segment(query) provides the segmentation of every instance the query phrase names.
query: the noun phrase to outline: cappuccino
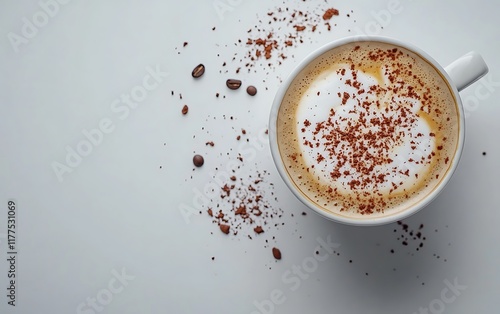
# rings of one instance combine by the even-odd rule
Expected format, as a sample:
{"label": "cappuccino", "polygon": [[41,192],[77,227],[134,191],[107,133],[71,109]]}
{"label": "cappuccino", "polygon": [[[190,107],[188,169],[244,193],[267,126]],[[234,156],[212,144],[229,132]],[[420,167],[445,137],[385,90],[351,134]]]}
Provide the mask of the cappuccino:
{"label": "cappuccino", "polygon": [[288,176],[302,194],[319,207],[326,211],[353,218],[369,218],[387,216],[400,212],[418,203],[436,188],[449,170],[457,150],[460,125],[459,112],[453,91],[437,69],[423,58],[405,48],[386,43],[372,41],[347,43],[332,49],[312,61],[295,77],[285,94],[278,111],[276,131],[279,152]]}

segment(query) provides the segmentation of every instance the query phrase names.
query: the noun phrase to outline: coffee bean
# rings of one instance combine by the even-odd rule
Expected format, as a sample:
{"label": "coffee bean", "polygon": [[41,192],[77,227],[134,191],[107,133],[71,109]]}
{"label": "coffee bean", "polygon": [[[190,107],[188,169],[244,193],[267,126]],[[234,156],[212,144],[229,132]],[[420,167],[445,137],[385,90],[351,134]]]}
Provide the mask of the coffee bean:
{"label": "coffee bean", "polygon": [[272,250],[273,255],[275,259],[280,260],[281,258],[281,253],[279,249],[275,247],[273,247]]}
{"label": "coffee bean", "polygon": [[249,86],[248,86],[246,90],[249,95],[252,96],[256,95],[257,91],[256,87],[251,85]]}
{"label": "coffee bean", "polygon": [[204,158],[200,155],[195,155],[193,158],[193,162],[196,167],[200,167],[203,166],[204,162]]}
{"label": "coffee bean", "polygon": [[181,112],[182,112],[183,115],[186,115],[187,114],[189,109],[187,105],[184,105]]}
{"label": "coffee bean", "polygon": [[232,79],[228,79],[226,82],[226,86],[230,89],[234,90],[238,89],[241,85],[241,81],[240,80]]}
{"label": "coffee bean", "polygon": [[205,68],[203,64],[200,64],[194,68],[192,72],[192,76],[195,78],[199,78],[200,77],[204,74],[205,70]]}
{"label": "coffee bean", "polygon": [[225,224],[221,224],[220,227],[220,229],[223,233],[228,234],[229,234],[230,228],[230,226]]}

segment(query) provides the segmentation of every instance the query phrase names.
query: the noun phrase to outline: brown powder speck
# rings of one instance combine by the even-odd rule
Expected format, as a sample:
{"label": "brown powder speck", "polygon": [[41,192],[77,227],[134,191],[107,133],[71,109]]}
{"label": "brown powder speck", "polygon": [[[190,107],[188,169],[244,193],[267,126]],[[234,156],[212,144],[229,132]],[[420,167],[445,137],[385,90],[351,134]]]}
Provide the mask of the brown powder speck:
{"label": "brown powder speck", "polygon": [[[234,235],[240,235],[249,239],[253,239],[251,235],[256,234],[264,233],[264,225],[272,225],[276,228],[284,224],[276,221],[282,217],[282,210],[271,200],[278,201],[274,195],[274,185],[266,181],[266,177],[270,173],[265,171],[252,174],[245,176],[238,176],[238,178],[234,175],[227,177],[227,182],[219,182],[224,185],[220,189],[221,192],[220,197],[211,198],[207,205],[211,208],[217,208],[217,213],[213,213],[211,221],[220,227],[222,232],[232,233]],[[237,158],[242,158],[239,154]],[[223,225],[229,227],[221,227]]]}
{"label": "brown powder speck", "polygon": [[329,9],[327,9],[323,15],[323,20],[328,20],[332,18],[333,16],[337,16],[339,15],[339,11],[337,9],[331,8]]}
{"label": "brown powder speck", "polygon": [[230,228],[230,226],[225,224],[222,224],[219,226],[221,231],[226,234],[229,234]]}
{"label": "brown powder speck", "polygon": [[[338,10],[333,8],[328,8],[326,3],[314,9],[306,11],[302,11],[298,8],[294,9],[287,7],[278,7],[268,13],[264,16],[258,16],[258,23],[253,27],[247,30],[244,39],[241,38],[236,40],[235,45],[240,46],[244,45],[247,49],[244,56],[239,56],[239,60],[250,72],[250,68],[260,65],[259,60],[263,58],[270,60],[273,56],[281,58],[268,63],[267,65],[272,68],[282,64],[281,60],[288,58],[287,52],[288,48],[297,46],[306,42],[312,43],[311,39],[305,35],[308,32],[321,32],[325,30],[331,31],[331,24],[324,22],[339,14]],[[237,53],[232,60],[237,59]]]}
{"label": "brown powder speck", "polygon": [[294,27],[296,30],[296,31],[300,32],[306,29],[306,27],[301,25],[294,25]]}

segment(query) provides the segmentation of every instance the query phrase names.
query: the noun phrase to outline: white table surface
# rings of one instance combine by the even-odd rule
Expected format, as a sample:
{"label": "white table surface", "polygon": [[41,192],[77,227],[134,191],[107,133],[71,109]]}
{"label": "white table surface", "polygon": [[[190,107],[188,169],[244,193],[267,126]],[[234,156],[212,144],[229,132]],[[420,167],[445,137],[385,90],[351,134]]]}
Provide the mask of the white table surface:
{"label": "white table surface", "polygon": [[[497,313],[500,305],[500,229],[499,181],[500,131],[500,98],[499,20],[500,2],[482,0],[474,1],[340,1],[327,3],[233,0],[188,1],[75,1],[46,7],[53,16],[44,15],[38,1],[1,1],[0,6],[0,142],[1,146],[0,213],[0,313],[427,313]],[[370,228],[358,228],[327,221],[309,211],[289,192],[276,171],[269,150],[258,136],[266,129],[270,107],[279,83],[305,55],[326,42],[361,32],[375,33],[406,40],[422,48],[444,66],[472,49],[481,53],[491,69],[487,76],[461,93],[467,112],[467,137],[460,167],[443,193],[429,206],[405,221],[411,230],[423,226],[424,247],[416,251],[419,241],[411,240],[408,246],[401,245],[402,226],[395,224]],[[201,214],[190,214],[199,201],[196,193],[214,181],[215,168],[222,169],[243,149],[235,138],[243,127],[254,144],[238,174],[245,179],[259,171],[269,170],[266,184],[274,183],[275,205],[284,214],[268,222],[282,224],[248,240],[244,234],[252,231],[245,225],[237,236],[222,234],[203,209]],[[242,58],[248,48],[234,44],[274,8],[283,7],[305,11],[313,6],[338,8],[337,26],[329,32],[303,32],[304,43],[287,49],[288,59],[269,69],[258,64],[252,71],[233,74],[241,62],[230,60],[235,53]],[[6,236],[9,199],[16,202],[16,307],[8,305],[10,256]],[[105,131],[102,140],[58,177],[53,168],[54,163],[66,164],[67,147],[74,149],[86,139],[83,133],[101,126]],[[137,107],[126,111],[120,95],[138,91],[150,71],[160,71],[157,81]],[[259,88],[255,97],[225,88],[226,78],[238,78]],[[336,243],[335,253],[321,250],[324,261],[317,261],[318,238]],[[191,70],[201,62],[208,68],[199,81],[191,78]],[[193,171],[192,157],[195,152],[205,155],[205,165]],[[275,261],[270,251],[273,246],[281,248],[283,260]],[[34,30],[24,25],[35,16],[40,26]],[[191,109],[186,117],[179,112],[185,103]],[[376,28],[377,19],[386,25],[381,29]],[[216,142],[214,147],[204,145],[209,140]],[[290,32],[286,27],[277,32]]]}

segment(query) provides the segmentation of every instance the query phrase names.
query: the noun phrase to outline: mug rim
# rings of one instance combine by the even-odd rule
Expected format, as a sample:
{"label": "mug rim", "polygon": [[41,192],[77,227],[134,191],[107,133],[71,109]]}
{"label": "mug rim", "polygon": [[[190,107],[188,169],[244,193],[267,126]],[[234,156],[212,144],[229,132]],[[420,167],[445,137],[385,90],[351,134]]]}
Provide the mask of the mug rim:
{"label": "mug rim", "polygon": [[[298,63],[282,84],[276,94],[272,104],[269,123],[269,134],[271,154],[278,171],[288,188],[302,203],[321,216],[330,220],[349,225],[364,226],[373,226],[382,225],[398,221],[408,217],[419,211],[428,205],[439,195],[450,180],[454,173],[459,163],[462,153],[465,140],[465,119],[462,102],[459,92],[456,85],[442,66],[433,58],[421,49],[410,43],[390,37],[374,35],[358,35],[341,38],[328,43],[314,50]],[[299,74],[303,70],[312,62],[319,57],[330,50],[346,44],[366,41],[390,44],[404,48],[416,54],[435,68],[444,79],[452,92],[457,109],[458,119],[458,133],[457,146],[449,167],[444,176],[432,190],[420,200],[416,203],[396,213],[377,217],[359,218],[349,217],[340,215],[322,208],[311,200],[305,197],[290,177],[285,167],[279,151],[277,135],[277,126],[278,114],[282,101],[292,82]]]}

